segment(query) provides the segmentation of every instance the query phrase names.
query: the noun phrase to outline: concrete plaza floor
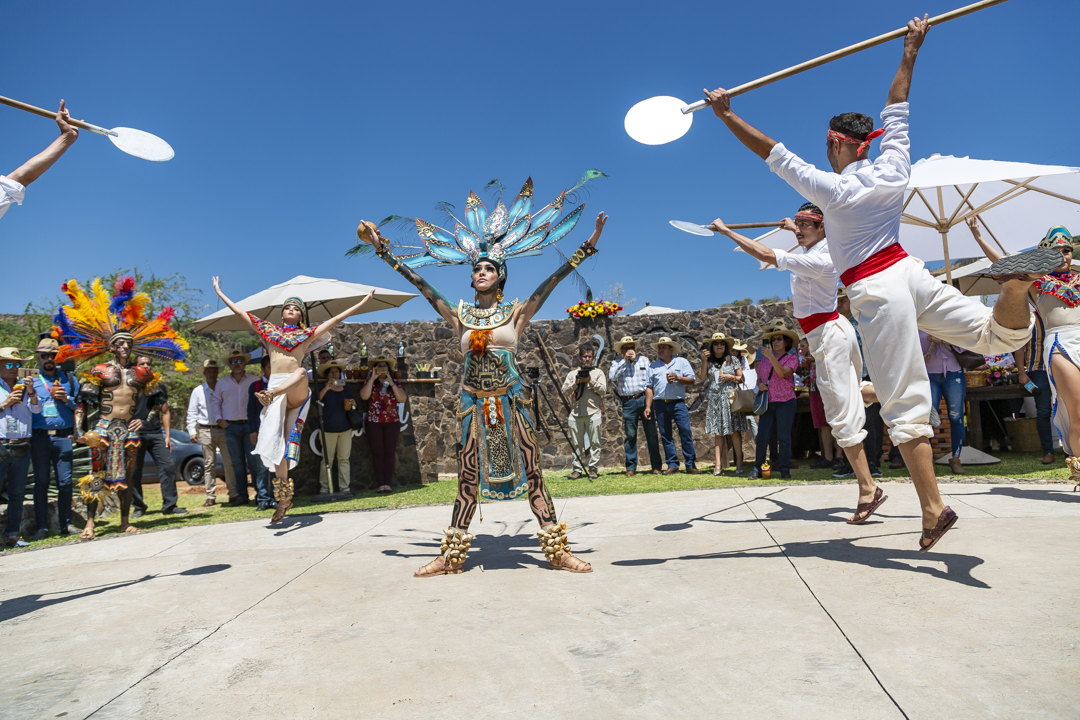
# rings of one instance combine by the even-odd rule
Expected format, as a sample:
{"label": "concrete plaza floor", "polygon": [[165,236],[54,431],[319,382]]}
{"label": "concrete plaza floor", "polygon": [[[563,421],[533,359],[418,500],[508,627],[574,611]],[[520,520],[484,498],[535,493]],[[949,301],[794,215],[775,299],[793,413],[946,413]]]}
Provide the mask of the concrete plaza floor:
{"label": "concrete plaza floor", "polygon": [[410,573],[432,557],[450,514],[446,506],[296,517],[277,528],[253,521],[148,533],[0,556],[0,718],[545,718],[1063,718],[1080,716],[1080,609],[1080,495],[1064,485],[942,485],[961,520],[932,553],[917,553],[918,505],[911,484],[886,483],[889,499],[871,522],[858,528],[844,524],[856,491],[853,485],[758,487],[556,500],[577,553],[596,567],[591,576],[548,571],[534,538],[535,524],[524,501],[485,505],[466,573],[417,581]]}

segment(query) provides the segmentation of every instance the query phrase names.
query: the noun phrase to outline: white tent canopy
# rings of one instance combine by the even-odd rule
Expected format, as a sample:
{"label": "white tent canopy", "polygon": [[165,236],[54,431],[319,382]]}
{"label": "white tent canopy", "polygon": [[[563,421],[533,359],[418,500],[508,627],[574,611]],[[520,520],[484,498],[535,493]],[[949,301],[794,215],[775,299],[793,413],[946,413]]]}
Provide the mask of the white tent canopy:
{"label": "white tent canopy", "polygon": [[[981,160],[936,155],[919,161],[913,165],[901,226],[900,242],[907,253],[928,262],[952,258],[981,256],[982,252],[963,223],[971,214],[979,214],[987,240],[1005,252],[1011,253],[1035,246],[1051,226],[1063,225],[1075,233],[1080,232],[1080,168],[1075,167]],[[796,245],[794,235],[788,231],[774,230],[756,239],[771,248],[788,250]]]}
{"label": "white tent canopy", "polygon": [[[251,313],[262,319],[280,322],[280,307],[288,297],[297,296],[305,302],[310,323],[319,323],[331,318],[359,302],[374,286],[300,275],[236,302],[241,309]],[[195,331],[226,331],[247,329],[246,325],[226,307],[196,321]],[[359,312],[366,313],[396,307],[417,296],[413,293],[404,292],[375,287],[374,297]]]}
{"label": "white tent canopy", "polygon": [[647,305],[631,314],[631,316],[643,316],[658,315],[685,312],[682,310],[675,309],[659,306],[655,306]]}

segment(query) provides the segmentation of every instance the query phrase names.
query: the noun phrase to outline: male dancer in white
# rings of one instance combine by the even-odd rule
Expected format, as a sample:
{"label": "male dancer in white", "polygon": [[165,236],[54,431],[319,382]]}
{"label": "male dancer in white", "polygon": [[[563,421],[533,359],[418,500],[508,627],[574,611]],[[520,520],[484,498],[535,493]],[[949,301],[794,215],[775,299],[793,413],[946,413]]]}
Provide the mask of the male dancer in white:
{"label": "male dancer in white", "polygon": [[852,525],[864,523],[887,498],[872,478],[863,445],[866,436],[864,404],[860,389],[862,363],[855,329],[837,310],[837,274],[830,255],[820,208],[812,203],[804,203],[793,219],[784,218],[782,227],[795,233],[799,247],[791,251],[775,250],[731,230],[718,218],[711,224],[711,229],[730,238],[749,255],[760,261],[791,271],[790,281],[794,313],[807,339],[817,367],[817,384],[832,433],[855,472],[859,485],[859,497],[855,514],[847,522]]}
{"label": "male dancer in white", "polygon": [[[887,105],[881,115],[885,129],[874,130],[871,118],[854,112],[833,117],[827,139],[827,156],[833,172],[820,171],[733,114],[726,90],[705,91],[714,111],[737,138],[807,199],[824,209],[831,256],[847,290],[853,314],[859,322],[869,369],[892,441],[899,446],[921,501],[923,533],[918,545],[921,552],[929,551],[957,520],[956,513],[942,503],[933,469],[930,416],[930,387],[917,336],[919,328],[956,345],[985,354],[1007,353],[1024,345],[1030,337],[1031,318],[1027,305],[1027,290],[1036,277],[1054,268],[1024,267],[1025,274],[1004,281],[993,311],[932,277],[919,259],[907,256],[898,243],[900,223],[911,168],[907,118],[909,89],[916,56],[930,26],[926,17],[909,22],[902,60],[889,92]],[[882,155],[871,163],[865,155],[871,140],[882,135]]]}

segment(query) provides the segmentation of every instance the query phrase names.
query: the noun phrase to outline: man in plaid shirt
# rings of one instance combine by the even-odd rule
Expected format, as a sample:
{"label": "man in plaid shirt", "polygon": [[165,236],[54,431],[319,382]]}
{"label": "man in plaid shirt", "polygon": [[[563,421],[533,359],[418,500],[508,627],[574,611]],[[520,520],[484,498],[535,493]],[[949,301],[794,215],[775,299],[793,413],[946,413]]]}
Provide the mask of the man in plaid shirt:
{"label": "man in plaid shirt", "polygon": [[653,474],[661,474],[661,459],[655,418],[646,418],[644,414],[645,406],[645,390],[648,384],[650,360],[636,352],[636,343],[631,336],[626,336],[613,345],[614,352],[622,357],[610,365],[609,378],[613,391],[622,404],[625,436],[624,445],[626,476],[636,475],[638,458],[637,449],[637,435],[639,420],[643,425]]}

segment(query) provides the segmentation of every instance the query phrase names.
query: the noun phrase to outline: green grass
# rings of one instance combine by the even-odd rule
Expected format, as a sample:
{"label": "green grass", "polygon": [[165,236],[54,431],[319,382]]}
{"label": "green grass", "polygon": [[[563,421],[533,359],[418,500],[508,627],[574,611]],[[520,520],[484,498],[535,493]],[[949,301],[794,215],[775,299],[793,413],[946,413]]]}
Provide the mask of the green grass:
{"label": "green grass", "polygon": [[[750,480],[729,469],[721,476],[712,476],[712,465],[702,465],[703,473],[696,475],[678,473],[670,475],[639,474],[631,478],[626,477],[621,469],[602,471],[598,479],[591,482],[586,478],[571,481],[566,470],[545,472],[545,479],[553,497],[609,495],[659,492],[733,486],[778,485],[812,482],[855,482],[853,477],[838,481],[832,478],[830,470],[813,470],[808,467],[811,461],[801,460],[791,479]],[[456,493],[456,482],[450,478],[427,486],[415,485],[399,488],[389,495],[366,491],[355,494],[354,499],[333,503],[312,503],[308,497],[296,497],[290,515],[312,514],[431,504],[452,503]],[[254,504],[231,508],[220,504],[209,508],[201,507],[206,497],[202,492],[180,494],[179,505],[189,510],[187,516],[164,516],[156,511],[162,505],[158,486],[146,486],[144,496],[152,511],[134,522],[140,529],[153,530],[256,519],[268,521],[272,511],[258,512]],[[983,478],[994,480],[1038,480],[1063,481],[1070,476],[1059,454],[1054,465],[1045,466],[1040,463],[1041,453],[998,453],[1000,464],[969,467],[964,479]],[[96,537],[119,535],[119,516],[115,513],[98,521]],[[30,543],[33,548],[78,541],[73,536],[55,536]],[[906,470],[892,470],[885,468],[883,480],[899,480],[908,478]],[[935,465],[938,476],[943,481],[961,479],[951,473],[947,465]],[[218,494],[219,502],[226,496]]]}

